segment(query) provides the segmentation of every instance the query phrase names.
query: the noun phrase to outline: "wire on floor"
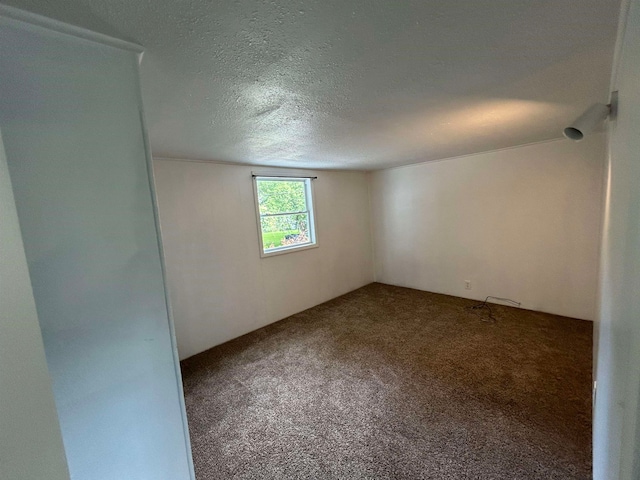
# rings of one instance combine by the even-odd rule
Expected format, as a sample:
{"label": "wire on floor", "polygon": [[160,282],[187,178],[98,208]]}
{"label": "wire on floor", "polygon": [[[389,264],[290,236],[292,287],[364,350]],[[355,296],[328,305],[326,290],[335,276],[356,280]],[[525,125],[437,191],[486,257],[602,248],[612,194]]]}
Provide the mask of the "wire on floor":
{"label": "wire on floor", "polygon": [[[466,308],[479,317],[482,321],[487,322],[493,322],[497,321],[496,317],[494,316],[491,308],[488,303],[488,300],[491,299],[509,303],[515,306],[520,307],[521,303],[510,299],[498,297],[491,296],[487,296],[484,301],[477,304],[471,306]],[[477,313],[481,310],[486,310],[488,313],[488,319],[485,319],[482,314]]]}

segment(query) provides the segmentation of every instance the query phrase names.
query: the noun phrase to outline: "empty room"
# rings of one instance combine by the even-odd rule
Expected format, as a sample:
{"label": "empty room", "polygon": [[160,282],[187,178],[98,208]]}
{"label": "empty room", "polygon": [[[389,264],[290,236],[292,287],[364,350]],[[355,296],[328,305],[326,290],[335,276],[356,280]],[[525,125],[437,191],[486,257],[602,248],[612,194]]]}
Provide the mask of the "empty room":
{"label": "empty room", "polygon": [[406,479],[639,479],[640,453],[640,154],[640,0],[575,0],[467,2],[407,1],[223,1],[9,0],[0,5],[0,305],[0,478],[10,480]]}

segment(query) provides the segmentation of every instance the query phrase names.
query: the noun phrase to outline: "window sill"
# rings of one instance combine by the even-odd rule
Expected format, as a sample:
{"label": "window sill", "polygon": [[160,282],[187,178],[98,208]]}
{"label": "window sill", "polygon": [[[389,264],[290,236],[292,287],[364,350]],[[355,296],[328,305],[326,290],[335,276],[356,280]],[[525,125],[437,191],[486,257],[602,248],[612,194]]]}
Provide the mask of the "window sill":
{"label": "window sill", "polygon": [[265,252],[261,250],[260,258],[264,258],[286,254],[306,250],[316,248],[319,246],[317,242],[316,243],[297,246],[286,247],[276,250]]}

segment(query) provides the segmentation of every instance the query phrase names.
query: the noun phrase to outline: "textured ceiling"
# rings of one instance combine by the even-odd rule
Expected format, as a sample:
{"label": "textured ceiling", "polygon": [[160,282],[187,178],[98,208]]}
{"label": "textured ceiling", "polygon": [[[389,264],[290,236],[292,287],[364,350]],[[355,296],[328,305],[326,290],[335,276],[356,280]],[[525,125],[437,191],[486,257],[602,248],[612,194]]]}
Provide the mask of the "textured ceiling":
{"label": "textured ceiling", "polygon": [[608,101],[608,88],[619,7],[618,0],[502,0],[480,1],[404,0],[305,0],[301,1],[211,0],[5,0],[4,3],[144,45],[146,51],[142,66],[143,91],[153,153],[158,156],[295,167],[372,169],[455,156],[558,138],[563,127],[591,103]]}

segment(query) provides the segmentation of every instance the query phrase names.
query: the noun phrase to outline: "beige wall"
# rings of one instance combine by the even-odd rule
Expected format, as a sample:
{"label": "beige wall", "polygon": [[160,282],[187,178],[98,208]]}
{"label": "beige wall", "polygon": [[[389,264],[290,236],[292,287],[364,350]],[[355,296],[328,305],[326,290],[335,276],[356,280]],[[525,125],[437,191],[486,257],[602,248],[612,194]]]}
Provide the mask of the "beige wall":
{"label": "beige wall", "polygon": [[319,247],[265,258],[260,257],[251,172],[255,171],[260,173],[286,170],[196,162],[156,159],[154,165],[162,233],[166,257],[167,273],[180,358],[187,357],[355,289],[373,281],[372,248],[370,234],[368,182],[367,173],[322,171],[305,173],[319,176],[313,182]]}
{"label": "beige wall", "polygon": [[[600,228],[601,223],[603,168],[605,157],[604,135],[600,134],[578,143],[562,140],[511,149],[380,171],[372,173],[372,214],[375,255],[376,281],[481,300],[488,295],[515,299],[525,308],[592,320],[595,316]],[[465,280],[471,280],[472,290],[465,290]]]}
{"label": "beige wall", "polygon": [[620,27],[620,41],[617,54],[620,61],[613,73],[612,91],[619,91],[618,116],[609,123],[610,140],[603,244],[602,251],[598,357],[596,376],[597,390],[594,412],[594,480],[636,480],[640,478],[640,213],[640,136],[637,129],[640,124],[640,8],[640,1],[632,0],[624,5],[629,7],[628,18],[624,9]]}
{"label": "beige wall", "polygon": [[4,148],[0,137],[0,304],[2,308],[0,321],[0,478],[9,480],[26,479],[68,480],[69,476],[56,408],[46,361],[44,347],[34,301]]}

